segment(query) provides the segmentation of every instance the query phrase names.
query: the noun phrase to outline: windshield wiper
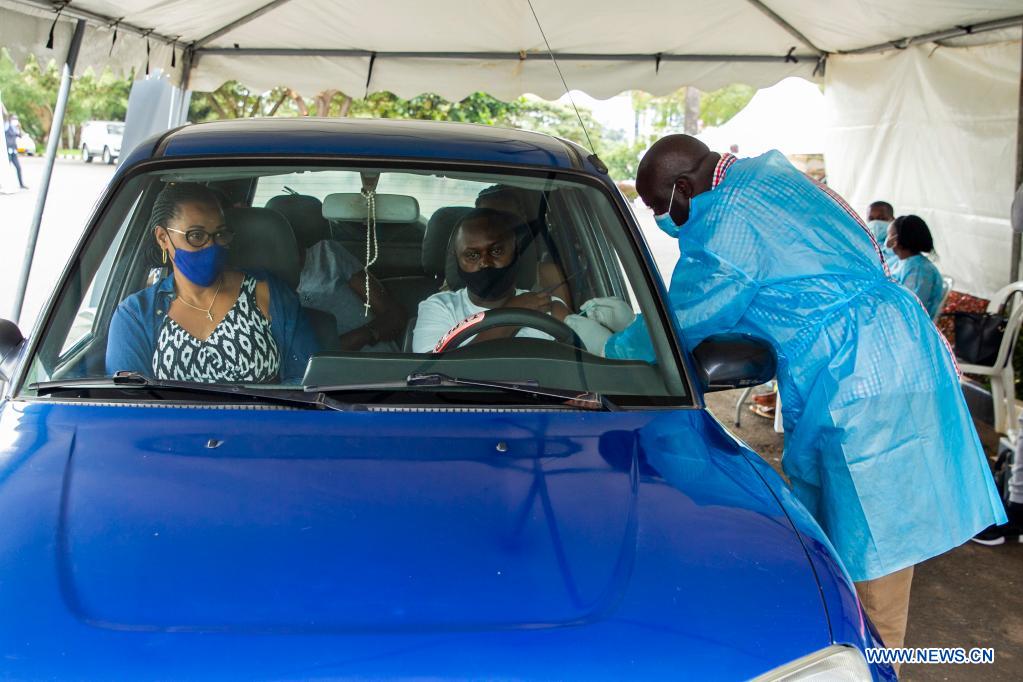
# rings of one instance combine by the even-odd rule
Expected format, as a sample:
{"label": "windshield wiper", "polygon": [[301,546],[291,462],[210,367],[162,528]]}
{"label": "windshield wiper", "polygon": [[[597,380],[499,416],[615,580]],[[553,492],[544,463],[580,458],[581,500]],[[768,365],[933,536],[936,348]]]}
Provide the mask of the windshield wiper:
{"label": "windshield wiper", "polygon": [[604,396],[593,392],[582,392],[541,386],[537,381],[532,379],[518,382],[495,381],[461,378],[439,373],[412,373],[402,382],[395,382],[317,386],[306,387],[305,391],[326,394],[340,392],[353,392],[373,390],[390,390],[404,388],[429,388],[463,386],[529,395],[535,398],[541,397],[558,399],[572,406],[587,409],[618,411],[618,407]]}
{"label": "windshield wiper", "polygon": [[41,396],[49,396],[64,392],[85,389],[116,389],[202,393],[220,396],[241,397],[311,409],[326,409],[340,411],[346,411],[354,409],[352,405],[337,400],[323,393],[310,396],[306,391],[252,388],[244,385],[205,383],[171,380],[152,380],[136,372],[121,371],[110,377],[89,378],[60,381],[39,382],[28,385]]}

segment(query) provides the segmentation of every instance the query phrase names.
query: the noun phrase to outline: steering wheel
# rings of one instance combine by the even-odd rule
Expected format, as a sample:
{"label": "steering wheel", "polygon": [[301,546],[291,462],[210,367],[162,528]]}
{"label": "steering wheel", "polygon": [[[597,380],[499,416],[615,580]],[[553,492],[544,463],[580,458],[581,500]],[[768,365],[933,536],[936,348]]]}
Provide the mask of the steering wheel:
{"label": "steering wheel", "polygon": [[510,326],[531,328],[550,335],[558,342],[568,344],[585,351],[586,347],[577,334],[566,324],[547,314],[523,308],[495,308],[471,315],[450,330],[436,345],[433,352],[438,353],[457,348],[469,338],[490,329]]}

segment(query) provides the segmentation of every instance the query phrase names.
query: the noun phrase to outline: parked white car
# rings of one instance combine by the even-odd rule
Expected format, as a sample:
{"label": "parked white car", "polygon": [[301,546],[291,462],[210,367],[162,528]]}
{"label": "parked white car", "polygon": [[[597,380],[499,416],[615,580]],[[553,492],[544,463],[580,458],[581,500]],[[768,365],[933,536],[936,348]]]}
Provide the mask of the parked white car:
{"label": "parked white car", "polygon": [[95,156],[101,156],[103,163],[112,164],[120,154],[122,137],[124,132],[124,123],[113,121],[90,121],[83,124],[80,147],[82,159],[89,164]]}

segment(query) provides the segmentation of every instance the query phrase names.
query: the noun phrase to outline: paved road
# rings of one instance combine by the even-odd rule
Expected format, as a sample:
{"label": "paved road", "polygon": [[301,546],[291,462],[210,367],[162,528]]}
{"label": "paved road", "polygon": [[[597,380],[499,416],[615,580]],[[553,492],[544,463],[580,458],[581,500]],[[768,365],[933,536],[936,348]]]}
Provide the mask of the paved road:
{"label": "paved road", "polygon": [[[26,334],[32,326],[39,310],[50,295],[53,284],[63,270],[93,208],[116,168],[96,162],[87,164],[79,160],[58,160],[52,176],[48,201],[44,215],[20,326]],[[16,288],[25,253],[27,238],[43,167],[40,157],[21,157],[21,163],[25,181],[30,189],[10,194],[0,193],[0,229],[4,235],[4,247],[0,249],[0,317],[9,318],[13,307]]]}

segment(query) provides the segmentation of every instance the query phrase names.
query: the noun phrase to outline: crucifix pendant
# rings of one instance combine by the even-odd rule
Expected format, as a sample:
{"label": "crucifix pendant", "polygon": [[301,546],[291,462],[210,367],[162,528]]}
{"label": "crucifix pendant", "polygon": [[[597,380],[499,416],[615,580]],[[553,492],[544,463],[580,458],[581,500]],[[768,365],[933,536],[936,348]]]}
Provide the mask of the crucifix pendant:
{"label": "crucifix pendant", "polygon": [[211,322],[214,320],[210,311],[207,311],[206,314],[207,317],[210,322]]}

